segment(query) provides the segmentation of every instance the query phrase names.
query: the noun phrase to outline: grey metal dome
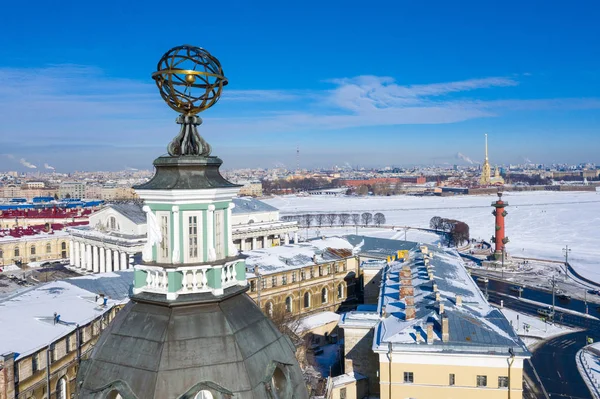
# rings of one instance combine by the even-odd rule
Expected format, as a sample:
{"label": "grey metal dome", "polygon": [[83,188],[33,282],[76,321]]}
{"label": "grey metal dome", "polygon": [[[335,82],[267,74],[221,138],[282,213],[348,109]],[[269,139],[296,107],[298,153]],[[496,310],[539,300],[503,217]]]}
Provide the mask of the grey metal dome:
{"label": "grey metal dome", "polygon": [[78,397],[100,399],[111,398],[135,399],[258,398],[307,398],[308,394],[300,368],[294,354],[294,347],[289,338],[281,334],[273,324],[244,292],[246,288],[232,287],[221,297],[217,298],[210,294],[196,294],[174,302],[166,302],[163,296],[147,293],[135,295],[103,333],[88,360],[82,362],[77,378]]}

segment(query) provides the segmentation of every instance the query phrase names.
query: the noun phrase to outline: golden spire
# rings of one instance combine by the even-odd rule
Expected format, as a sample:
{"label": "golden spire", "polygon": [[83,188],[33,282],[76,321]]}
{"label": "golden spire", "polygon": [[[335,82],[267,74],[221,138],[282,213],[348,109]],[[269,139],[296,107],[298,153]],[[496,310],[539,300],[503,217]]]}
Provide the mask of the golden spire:
{"label": "golden spire", "polygon": [[488,136],[489,135],[485,134],[485,160],[488,161],[488,142],[487,140]]}

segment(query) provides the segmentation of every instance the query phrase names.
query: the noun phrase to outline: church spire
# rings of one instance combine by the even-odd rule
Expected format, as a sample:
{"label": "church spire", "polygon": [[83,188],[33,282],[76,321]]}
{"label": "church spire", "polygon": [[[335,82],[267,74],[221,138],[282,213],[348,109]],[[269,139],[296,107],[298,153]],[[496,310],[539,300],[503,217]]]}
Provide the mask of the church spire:
{"label": "church spire", "polygon": [[487,141],[488,136],[489,135],[485,134],[485,160],[488,161],[488,139]]}

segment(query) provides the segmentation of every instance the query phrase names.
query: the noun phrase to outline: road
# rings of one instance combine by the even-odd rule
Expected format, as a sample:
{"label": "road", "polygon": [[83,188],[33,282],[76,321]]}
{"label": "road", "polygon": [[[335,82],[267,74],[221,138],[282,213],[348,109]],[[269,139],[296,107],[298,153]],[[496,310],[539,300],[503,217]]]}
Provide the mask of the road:
{"label": "road", "polygon": [[[536,348],[531,360],[550,398],[591,399],[592,397],[577,368],[575,357],[580,348],[586,345],[586,337],[592,337],[595,342],[600,341],[600,320],[588,318],[583,315],[567,313],[556,310],[556,320],[562,324],[572,327],[584,329],[584,331],[572,333],[551,339]],[[527,314],[537,315],[537,310],[543,306],[523,301],[515,297],[518,293],[511,291],[513,284],[490,279],[488,284],[478,283],[483,292],[488,294],[490,303],[500,304],[501,299],[505,307]],[[522,293],[523,298],[552,305],[552,297],[549,293],[526,287]],[[556,299],[556,306],[580,312],[585,312],[585,302],[573,299],[568,301]],[[596,316],[600,316],[595,306],[590,306],[590,312]]]}

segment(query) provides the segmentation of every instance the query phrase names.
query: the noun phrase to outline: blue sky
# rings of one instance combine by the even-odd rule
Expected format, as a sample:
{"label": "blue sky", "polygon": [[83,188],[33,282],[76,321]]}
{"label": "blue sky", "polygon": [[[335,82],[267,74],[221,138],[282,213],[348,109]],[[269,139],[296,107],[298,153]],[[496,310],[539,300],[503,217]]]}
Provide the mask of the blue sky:
{"label": "blue sky", "polygon": [[149,168],[153,159],[165,152],[167,144],[178,131],[175,113],[163,103],[150,76],[163,53],[171,47],[187,43],[203,47],[220,59],[229,82],[219,103],[202,115],[201,133],[229,168],[295,166],[296,146],[300,147],[302,167],[345,165],[361,166],[460,163],[458,152],[478,162],[483,158],[483,133],[489,133],[491,163],[522,162],[526,158],[533,162],[550,163],[600,162],[600,23],[600,4],[596,1],[559,2],[555,1],[317,1],[235,1],[183,3],[106,1],[98,3],[76,1],[34,1],[4,4],[0,34],[0,170],[33,170],[24,164],[55,167],[58,171]]}

